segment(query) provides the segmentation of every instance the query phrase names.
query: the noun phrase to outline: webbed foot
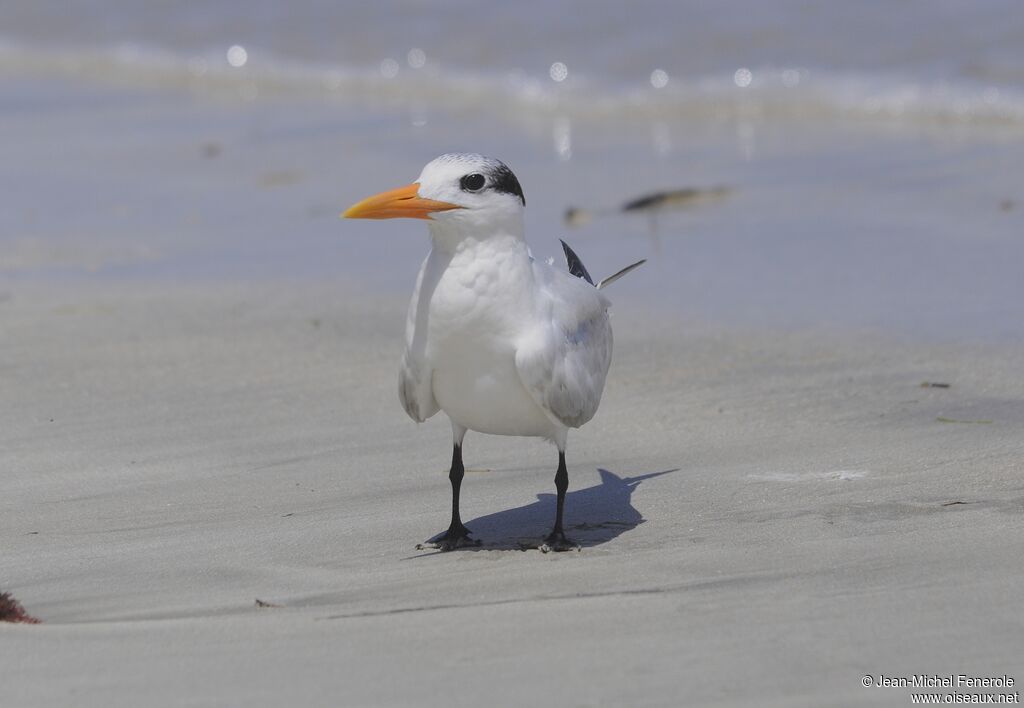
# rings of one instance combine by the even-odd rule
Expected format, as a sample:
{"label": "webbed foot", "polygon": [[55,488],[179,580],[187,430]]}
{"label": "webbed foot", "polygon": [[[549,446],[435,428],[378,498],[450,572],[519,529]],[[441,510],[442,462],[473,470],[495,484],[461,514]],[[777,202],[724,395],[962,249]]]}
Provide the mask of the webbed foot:
{"label": "webbed foot", "polygon": [[435,549],[444,552],[454,550],[458,548],[480,546],[481,541],[470,538],[470,530],[460,524],[451,526],[448,530],[416,546],[416,550],[424,550]]}
{"label": "webbed foot", "polygon": [[564,533],[561,529],[557,529],[552,532],[538,548],[542,553],[573,551],[581,551],[580,545],[574,541],[566,537]]}

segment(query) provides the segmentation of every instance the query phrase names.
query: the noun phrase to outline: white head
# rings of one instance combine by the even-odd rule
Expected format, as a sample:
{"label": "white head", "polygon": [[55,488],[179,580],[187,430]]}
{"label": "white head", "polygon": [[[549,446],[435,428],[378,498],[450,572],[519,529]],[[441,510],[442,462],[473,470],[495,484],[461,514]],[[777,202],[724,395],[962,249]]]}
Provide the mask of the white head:
{"label": "white head", "polygon": [[425,166],[415,183],[371,197],[353,206],[342,215],[348,218],[384,218],[411,217],[431,220],[431,232],[460,232],[485,237],[491,233],[521,234],[525,199],[518,180],[508,167],[498,160],[477,154],[452,153],[439,156]]}

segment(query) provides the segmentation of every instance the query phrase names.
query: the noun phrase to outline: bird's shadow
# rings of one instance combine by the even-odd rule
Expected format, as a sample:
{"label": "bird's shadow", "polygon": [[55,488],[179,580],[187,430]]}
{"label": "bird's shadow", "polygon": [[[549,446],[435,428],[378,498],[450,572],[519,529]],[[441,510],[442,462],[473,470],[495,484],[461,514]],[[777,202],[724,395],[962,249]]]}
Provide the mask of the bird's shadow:
{"label": "bird's shadow", "polygon": [[[678,470],[674,469],[628,477],[621,477],[606,469],[599,469],[600,484],[566,493],[564,526],[566,535],[582,547],[591,547],[603,544],[638,526],[646,520],[632,504],[632,493],[641,482]],[[538,494],[537,502],[475,518],[464,523],[481,545],[462,546],[456,550],[523,550],[537,548],[550,531],[555,517],[556,505],[555,493]]]}

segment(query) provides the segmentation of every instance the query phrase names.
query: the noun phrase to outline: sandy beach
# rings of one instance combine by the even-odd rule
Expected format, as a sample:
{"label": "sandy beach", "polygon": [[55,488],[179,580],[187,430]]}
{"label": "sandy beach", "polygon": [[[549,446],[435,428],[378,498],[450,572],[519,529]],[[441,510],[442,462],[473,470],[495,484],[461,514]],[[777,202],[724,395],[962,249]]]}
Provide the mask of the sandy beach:
{"label": "sandy beach", "polygon": [[571,438],[567,523],[584,550],[555,556],[516,548],[545,533],[553,505],[553,449],[543,443],[472,435],[467,439],[463,518],[486,543],[481,549],[441,554],[415,552],[415,543],[442,529],[447,517],[447,425],[438,418],[418,427],[402,415],[392,390],[405,302],[335,288],[271,284],[153,289],[104,285],[65,291],[24,287],[4,293],[5,469],[2,522],[5,584],[44,625],[2,627],[5,705],[79,705],[523,705],[797,705],[902,704],[908,690],[860,686],[863,674],[962,673],[1015,674],[1022,645],[1017,610],[1022,534],[1021,364],[1012,350],[911,344],[823,333],[656,327],[647,314],[622,307],[616,312],[618,351],[599,417]]}
{"label": "sandy beach", "polygon": [[[809,13],[803,3],[739,2],[733,12],[703,3],[650,0],[624,18],[621,4],[528,1],[499,7],[468,3],[369,5],[223,0],[182,8],[117,0],[78,4],[14,1],[0,35],[0,543],[0,593],[11,593],[40,624],[0,623],[0,707],[86,706],[908,706],[915,689],[876,684],[913,675],[1024,678],[1021,616],[1024,480],[1024,17],[1013,4],[856,3]],[[556,555],[525,549],[550,531],[557,451],[541,441],[468,434],[461,516],[484,545],[443,554],[415,550],[449,522],[450,427],[442,415],[417,426],[404,415],[396,391],[408,296],[429,243],[421,222],[341,222],[338,213],[365,196],[412,181],[426,162],[446,151],[478,151],[506,161],[524,186],[526,235],[536,259],[562,258],[559,237],[569,242],[597,280],[642,257],[647,264],[610,287],[616,352],[598,416],[569,437],[566,530],[583,549]],[[719,197],[659,210],[624,212],[620,206],[657,192],[720,189]],[[587,210],[592,219],[567,224],[568,208]],[[1018,684],[973,692],[1016,693]]]}

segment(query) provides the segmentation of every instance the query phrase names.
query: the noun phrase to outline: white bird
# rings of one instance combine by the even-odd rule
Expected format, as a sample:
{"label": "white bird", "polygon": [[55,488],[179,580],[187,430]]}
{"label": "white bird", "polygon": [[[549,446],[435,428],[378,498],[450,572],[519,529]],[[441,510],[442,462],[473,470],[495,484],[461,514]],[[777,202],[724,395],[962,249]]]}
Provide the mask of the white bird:
{"label": "white bird", "polygon": [[540,437],[554,442],[560,456],[555,479],[557,502],[554,528],[540,547],[543,551],[579,548],[563,531],[563,512],[568,480],[565,458],[568,431],[589,421],[598,409],[612,355],[612,333],[608,314],[609,302],[598,289],[640,264],[635,264],[595,286],[576,255],[563,243],[571,273],[533,259],[525,241],[523,222],[525,198],[516,176],[501,161],[475,154],[445,154],[428,163],[413,184],[367,198],[348,209],[342,217],[376,219],[407,217],[427,219],[433,247],[421,267],[408,313],[405,348],[399,378],[399,397],[409,417],[420,423],[442,410],[450,418],[453,435],[451,524],[446,531],[420,546],[448,550],[466,545],[478,545],[460,519],[459,500],[463,476],[462,445],[467,429],[488,434]]}

